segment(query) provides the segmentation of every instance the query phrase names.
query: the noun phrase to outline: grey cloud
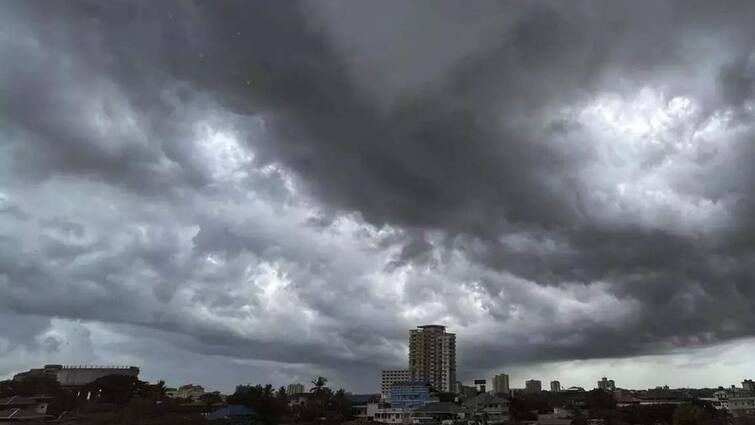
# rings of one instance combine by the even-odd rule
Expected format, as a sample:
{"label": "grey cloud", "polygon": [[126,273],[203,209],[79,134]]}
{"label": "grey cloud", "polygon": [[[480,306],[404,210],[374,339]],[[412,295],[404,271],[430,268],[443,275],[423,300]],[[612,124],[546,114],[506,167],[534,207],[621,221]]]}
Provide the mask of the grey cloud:
{"label": "grey cloud", "polygon": [[[410,320],[443,318],[469,331],[493,321],[498,342],[469,339],[462,357],[471,371],[507,363],[637,355],[751,336],[755,317],[752,304],[752,109],[752,7],[751,3],[659,2],[642,5],[618,2],[537,3],[520,6],[417,2],[413,11],[404,4],[318,3],[87,2],[47,5],[15,1],[0,22],[12,24],[13,36],[1,38],[3,56],[18,58],[0,72],[0,91],[11,100],[4,126],[12,178],[3,189],[32,205],[46,184],[99,184],[102,189],[82,198],[118,209],[117,213],[72,208],[77,219],[58,218],[54,199],[31,208],[23,203],[0,210],[18,219],[39,218],[19,231],[5,225],[0,260],[2,306],[15,312],[121,324],[131,332],[166,332],[174,345],[211,355],[315,364],[345,373],[397,362]],[[578,115],[607,91],[628,100],[647,86],[662,94],[665,108],[676,95],[691,99],[699,110],[653,144],[652,136],[597,131]],[[206,121],[233,134],[255,159],[244,162],[241,181],[216,181],[209,156],[223,150],[211,145],[205,153],[196,141],[195,124]],[[592,305],[602,300],[593,290],[628,310],[618,319]],[[691,127],[701,133],[724,114],[732,118],[683,149]],[[638,184],[649,176],[655,178],[632,200],[613,186]],[[565,322],[550,290],[577,303]],[[527,332],[513,331],[522,313],[536,316]],[[697,208],[716,217],[689,218]],[[620,115],[644,107],[620,105]],[[610,157],[609,149],[624,149],[625,156]],[[220,160],[221,172],[236,164]],[[481,295],[480,307],[467,298]],[[268,296],[286,290],[286,299]]]}

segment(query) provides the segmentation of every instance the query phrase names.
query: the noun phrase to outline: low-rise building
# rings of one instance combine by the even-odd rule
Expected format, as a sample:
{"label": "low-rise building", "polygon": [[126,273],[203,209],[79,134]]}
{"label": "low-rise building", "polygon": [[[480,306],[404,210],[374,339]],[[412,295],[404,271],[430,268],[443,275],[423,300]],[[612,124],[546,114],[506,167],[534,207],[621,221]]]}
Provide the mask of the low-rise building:
{"label": "low-rise building", "polygon": [[297,407],[301,407],[306,405],[312,397],[314,395],[311,393],[296,393],[298,394],[293,394],[289,396],[289,400],[288,405],[290,408]]}
{"label": "low-rise building", "polygon": [[411,423],[416,424],[439,424],[452,422],[465,419],[465,409],[462,408],[451,402],[436,402],[432,403],[429,403],[414,410],[411,414]]}
{"label": "low-rise building", "polygon": [[509,401],[505,399],[487,393],[483,393],[479,395],[463,402],[463,406],[467,409],[467,416],[477,419],[481,423],[486,423],[490,425],[508,422],[510,418],[509,413]]}
{"label": "low-rise building", "polygon": [[381,393],[384,400],[388,400],[390,397],[391,388],[393,384],[400,382],[406,382],[411,380],[410,371],[405,369],[399,369],[395,370],[383,370],[381,374]]}
{"label": "low-rise building", "polygon": [[371,421],[389,424],[404,424],[411,423],[412,409],[408,408],[401,408],[382,403],[371,403],[367,405],[366,412],[366,418]]}
{"label": "low-rise building", "polygon": [[390,403],[392,407],[401,408],[407,408],[411,409],[419,407],[431,402],[429,384],[422,382],[410,382],[404,382],[394,383],[391,388],[390,395]]}
{"label": "low-rise building", "polygon": [[13,396],[0,399],[0,424],[5,424],[23,422],[32,422],[36,423],[51,419],[53,417],[47,413],[49,402],[52,398],[43,395],[29,397]]}
{"label": "low-rise building", "polygon": [[0,410],[3,410],[16,408],[30,411],[34,411],[39,414],[44,415],[48,412],[47,411],[51,397],[43,395],[39,395],[35,396],[26,397],[18,396],[13,396],[0,399]]}
{"label": "low-rise building", "polygon": [[751,396],[747,397],[734,397],[728,399],[728,409],[733,417],[742,417],[755,416],[755,396]]}
{"label": "low-rise building", "polygon": [[199,400],[199,397],[206,393],[204,387],[200,385],[190,384],[181,385],[178,389],[165,393],[169,396],[173,398],[186,399],[193,401]]}

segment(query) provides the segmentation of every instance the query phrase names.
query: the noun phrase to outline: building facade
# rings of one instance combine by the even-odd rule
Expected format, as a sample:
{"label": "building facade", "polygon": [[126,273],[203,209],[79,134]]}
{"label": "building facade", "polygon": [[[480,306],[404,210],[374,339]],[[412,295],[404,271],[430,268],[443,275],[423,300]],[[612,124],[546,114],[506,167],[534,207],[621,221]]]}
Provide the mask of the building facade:
{"label": "building facade", "polygon": [[430,394],[430,389],[428,384],[421,382],[400,382],[392,385],[390,393],[390,403],[392,408],[405,408],[412,409],[423,406],[431,401]]}
{"label": "building facade", "polygon": [[536,380],[532,379],[534,380],[527,380],[525,383],[525,391],[528,393],[538,393],[542,391],[542,383],[540,380]]}
{"label": "building facade", "polygon": [[180,386],[175,392],[174,398],[189,399],[193,401],[198,401],[201,396],[206,393],[204,387],[200,385],[190,384],[186,384]]}
{"label": "building facade", "polygon": [[555,380],[550,382],[550,391],[553,392],[560,392],[561,390],[561,386],[559,381]]}
{"label": "building facade", "polygon": [[446,332],[444,326],[438,325],[424,325],[410,331],[409,352],[409,368],[412,381],[428,382],[436,391],[447,392],[453,392],[456,380],[456,334]]}
{"label": "building facade", "polygon": [[27,378],[32,377],[47,377],[56,379],[62,386],[69,386],[73,387],[86,385],[100,378],[110,375],[120,375],[131,376],[138,378],[139,372],[139,368],[134,366],[67,366],[50,364],[38,369],[33,369],[15,375],[13,379],[17,381],[22,381]]}
{"label": "building facade", "polygon": [[509,413],[509,400],[485,393],[484,393],[463,402],[463,406],[467,409],[467,413],[478,423],[485,423],[489,425],[502,424],[508,422],[510,418]]}
{"label": "building facade", "polygon": [[407,424],[411,423],[412,410],[407,408],[398,408],[391,406],[375,403],[371,403],[366,406],[366,411],[365,415],[367,420],[381,423],[392,424]]}
{"label": "building facade", "polygon": [[509,394],[510,390],[509,385],[509,375],[504,373],[493,376],[493,392],[496,394]]}
{"label": "building facade", "polygon": [[299,383],[292,383],[287,386],[286,390],[286,394],[289,395],[303,393],[305,392],[305,388],[303,384]]}
{"label": "building facade", "polygon": [[406,382],[411,380],[411,376],[409,370],[405,369],[400,369],[396,370],[383,370],[381,376],[381,395],[384,401],[390,399],[391,387],[396,383],[402,382]]}
{"label": "building facade", "polygon": [[486,387],[487,381],[484,379],[475,379],[474,381],[474,385],[476,389],[477,394],[485,393],[487,392],[487,388]]}

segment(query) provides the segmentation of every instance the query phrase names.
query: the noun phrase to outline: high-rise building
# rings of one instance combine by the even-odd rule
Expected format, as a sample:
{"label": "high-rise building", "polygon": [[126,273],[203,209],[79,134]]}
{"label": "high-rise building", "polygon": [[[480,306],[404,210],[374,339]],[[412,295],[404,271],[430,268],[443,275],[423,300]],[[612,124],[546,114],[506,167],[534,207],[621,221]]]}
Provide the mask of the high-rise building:
{"label": "high-rise building", "polygon": [[560,392],[561,390],[561,386],[559,381],[555,380],[550,382],[550,391],[553,392]]}
{"label": "high-rise building", "polygon": [[438,325],[424,325],[410,331],[409,352],[409,367],[412,381],[428,382],[434,390],[444,392],[453,392],[456,379],[456,355],[455,334],[446,332],[444,326]]}
{"label": "high-rise building", "polygon": [[510,392],[509,385],[509,375],[504,373],[493,376],[493,390],[495,394],[507,394]]}
{"label": "high-rise building", "polygon": [[542,391],[542,384],[540,380],[527,380],[525,383],[525,391],[528,393],[538,393]]}
{"label": "high-rise building", "polygon": [[382,370],[381,389],[381,395],[384,400],[389,400],[391,392],[391,388],[394,383],[405,382],[410,381],[411,377],[409,371],[405,369],[400,369],[396,370]]}
{"label": "high-rise building", "polygon": [[474,381],[474,385],[478,394],[487,393],[486,384],[487,383],[486,379],[477,379],[475,380]]}
{"label": "high-rise building", "polygon": [[303,393],[305,392],[305,388],[303,384],[299,383],[292,383],[287,386],[286,390],[286,394],[290,396],[290,395]]}
{"label": "high-rise building", "polygon": [[609,380],[605,377],[604,377],[599,381],[598,382],[598,388],[605,391],[609,391],[611,392],[615,391],[615,384],[614,380]]}

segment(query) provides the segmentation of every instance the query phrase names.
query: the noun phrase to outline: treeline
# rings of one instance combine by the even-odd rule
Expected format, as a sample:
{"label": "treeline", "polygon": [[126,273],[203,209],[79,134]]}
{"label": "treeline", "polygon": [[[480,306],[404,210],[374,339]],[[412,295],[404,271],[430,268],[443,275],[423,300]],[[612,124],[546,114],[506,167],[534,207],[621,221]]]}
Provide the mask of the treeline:
{"label": "treeline", "polygon": [[197,425],[206,423],[203,414],[210,409],[212,405],[189,405],[187,400],[167,398],[165,383],[150,384],[131,376],[109,375],[98,379],[73,391],[62,388],[56,380],[48,377],[30,377],[20,381],[0,381],[0,398],[15,396],[29,397],[42,394],[52,397],[46,413],[56,418],[63,414],[76,418],[76,422],[82,425],[141,425],[174,424]]}
{"label": "treeline", "polygon": [[268,424],[285,423],[301,423],[318,422],[339,423],[351,418],[350,410],[351,406],[343,389],[332,391],[327,385],[327,379],[319,377],[312,381],[312,388],[301,404],[291,405],[292,397],[300,397],[293,394],[287,394],[284,386],[276,390],[270,385],[243,385],[237,386],[235,392],[226,398],[229,404],[239,404],[247,406],[256,412],[259,421]]}

